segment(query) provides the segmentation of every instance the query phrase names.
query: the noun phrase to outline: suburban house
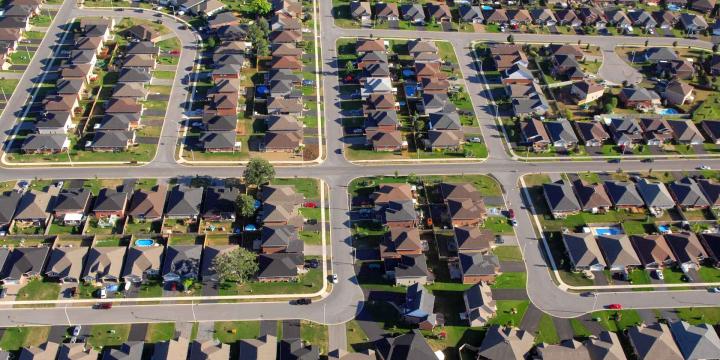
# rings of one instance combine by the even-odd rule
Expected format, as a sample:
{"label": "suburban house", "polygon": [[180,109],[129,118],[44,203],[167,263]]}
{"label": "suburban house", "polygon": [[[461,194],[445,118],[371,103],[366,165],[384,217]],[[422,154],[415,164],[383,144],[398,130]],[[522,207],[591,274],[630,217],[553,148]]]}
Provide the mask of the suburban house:
{"label": "suburban house", "polygon": [[54,203],[53,208],[54,217],[66,225],[80,225],[84,220],[91,203],[92,194],[89,189],[81,188],[79,189],[64,189],[60,191]]}
{"label": "suburban house", "polygon": [[99,352],[91,347],[86,348],[86,345],[83,343],[63,343],[60,348],[58,355],[58,359],[77,360],[91,360],[96,359],[100,356]]}
{"label": "suburban house", "polygon": [[260,336],[256,339],[241,339],[239,342],[239,358],[246,359],[276,359],[277,355],[278,345],[276,336],[268,334]]}
{"label": "suburban house", "polygon": [[296,253],[282,253],[262,254],[257,257],[259,269],[257,276],[258,281],[263,282],[282,282],[295,280],[298,276],[298,267],[302,267],[304,262],[303,255]]}
{"label": "suburban house", "polygon": [[642,118],[639,122],[648,146],[661,146],[672,141],[672,131],[666,121],[661,118]]}
{"label": "suburban house", "polygon": [[386,259],[390,258],[397,259],[404,255],[418,255],[422,254],[424,249],[427,245],[421,240],[419,232],[417,228],[409,228],[391,227],[381,241],[379,246],[381,259]]}
{"label": "suburban house", "polygon": [[707,179],[698,179],[696,181],[703,194],[708,201],[711,207],[716,208],[720,207],[720,183]]}
{"label": "suburban house", "polygon": [[477,327],[484,326],[490,319],[494,317],[497,311],[497,307],[490,288],[487,284],[481,283],[477,283],[462,293],[465,306],[465,316],[471,327]]}
{"label": "suburban house", "polygon": [[384,337],[378,341],[377,348],[377,353],[378,359],[388,360],[395,359],[436,359],[436,356],[429,344],[418,329],[415,329],[405,334],[394,337]]}
{"label": "suburban house", "polygon": [[442,317],[434,313],[435,296],[422,285],[416,283],[409,286],[406,291],[405,301],[401,309],[402,320],[407,323],[413,325],[417,325],[420,330],[431,330],[442,321]]}
{"label": "suburban house", "polygon": [[453,241],[448,242],[448,247],[460,253],[475,253],[473,252],[487,253],[491,250],[494,240],[494,236],[493,232],[486,229],[481,229],[475,226],[458,226],[453,228],[454,234]]}
{"label": "suburban house", "polygon": [[582,211],[587,211],[593,213],[604,213],[612,207],[612,203],[602,184],[589,184],[580,179],[578,179],[572,182],[572,187]]}
{"label": "suburban house", "polygon": [[220,278],[215,269],[213,263],[214,259],[218,256],[229,253],[239,248],[239,245],[206,245],[203,250],[201,265],[201,271],[200,273],[202,281],[207,285],[210,283],[219,283]]}
{"label": "suburban house", "polygon": [[5,260],[0,277],[4,285],[19,285],[25,284],[28,280],[42,276],[43,272],[48,256],[50,248],[47,246],[38,246],[36,247],[16,247],[11,250],[8,256]]}
{"label": "suburban house", "polygon": [[492,284],[495,280],[496,276],[500,274],[500,263],[498,257],[493,255],[487,255],[480,253],[472,253],[468,254],[460,253],[458,257],[459,259],[459,265],[463,284],[475,284],[481,282]]}
{"label": "suburban house", "polygon": [[571,150],[577,147],[578,143],[578,139],[573,130],[571,123],[566,119],[560,119],[556,121],[549,121],[544,123],[547,132],[554,147],[563,151]]}
{"label": "suburban house", "polygon": [[603,96],[605,88],[604,85],[599,84],[592,80],[581,80],[583,81],[574,82],[570,89],[570,94],[574,96],[577,101],[576,104],[579,105],[583,105],[591,103],[599,99]]}
{"label": "suburban house", "polygon": [[628,328],[627,333],[633,353],[640,359],[656,359],[660,358],[667,359],[684,359],[674,341],[671,333],[667,325],[663,323],[653,323],[651,324],[643,324]]}
{"label": "suburban house", "polygon": [[575,128],[580,139],[586,147],[600,147],[611,137],[608,133],[601,122],[597,121],[574,121]]}
{"label": "suburban house", "polygon": [[704,143],[704,138],[694,123],[690,120],[668,120],[667,122],[672,131],[674,139],[677,144],[696,145],[700,145]]}
{"label": "suburban house", "polygon": [[548,149],[550,142],[550,138],[542,121],[538,119],[529,119],[520,122],[520,130],[522,137],[524,143],[532,147],[533,151],[541,152]]}
{"label": "suburban house", "polygon": [[528,358],[531,351],[533,349],[535,340],[533,335],[529,332],[512,327],[506,327],[499,325],[491,325],[488,329],[484,338],[478,350],[478,359],[523,359]]}
{"label": "suburban house", "polygon": [[122,277],[126,282],[140,283],[150,279],[157,278],[160,274],[161,262],[164,251],[163,245],[156,245],[154,246],[132,246],[128,248],[126,260],[123,268]]}
{"label": "suburban house", "polygon": [[43,228],[48,225],[51,215],[51,209],[54,204],[55,198],[59,192],[59,188],[52,186],[47,191],[29,190],[23,194],[15,210],[14,219],[14,224],[20,228],[31,227],[38,227]]}
{"label": "suburban house", "polygon": [[117,189],[104,188],[101,189],[95,202],[92,211],[93,215],[97,218],[120,218],[124,217],[128,201],[130,197],[130,193],[124,189],[117,190]]}
{"label": "suburban house", "polygon": [[563,232],[562,237],[563,242],[574,271],[601,271],[605,269],[607,265],[604,261],[602,254],[593,234],[591,233],[579,233]]}
{"label": "suburban house", "polygon": [[165,253],[162,270],[163,283],[180,283],[187,279],[197,280],[199,277],[200,264],[202,249],[202,245],[169,245]]}
{"label": "suburban house", "polygon": [[12,223],[14,215],[20,201],[22,194],[18,192],[14,191],[7,191],[0,194],[0,230],[3,231],[8,232],[10,224]]}
{"label": "suburban house", "polygon": [[83,280],[88,283],[118,283],[121,276],[121,271],[126,251],[126,247],[122,246],[93,246],[89,250],[83,272]]}
{"label": "suburban house", "polygon": [[393,3],[377,2],[375,5],[375,16],[376,20],[383,21],[395,21],[399,20],[400,13],[397,3]]}
{"label": "suburban house", "polygon": [[370,21],[372,15],[371,6],[369,1],[350,1],[350,14],[353,19],[358,20],[364,23]]}
{"label": "suburban house", "polygon": [[673,337],[680,351],[685,359],[709,359],[717,356],[720,352],[720,339],[714,327],[706,323],[696,325],[692,325],[685,321],[677,321],[670,323],[669,327]]}
{"label": "suburban house", "polygon": [[260,229],[259,241],[261,253],[265,254],[269,254],[281,252],[294,253],[302,253],[304,244],[298,237],[297,229],[293,226],[289,225],[282,225],[280,226],[273,226],[271,227],[265,226]]}
{"label": "suburban house", "polygon": [[418,226],[420,221],[418,212],[415,208],[415,203],[412,201],[390,201],[387,205],[381,206],[375,206],[375,213],[379,221],[386,224],[389,227],[396,227],[413,228]]}
{"label": "suburban house", "polygon": [[641,179],[636,182],[636,189],[643,200],[645,205],[650,211],[653,214],[657,216],[662,214],[662,212],[675,207],[675,202],[672,198],[665,185],[660,182],[651,182],[646,179]]}
{"label": "suburban house", "polygon": [[660,104],[661,97],[655,92],[641,87],[627,87],[622,89],[618,97],[621,103],[627,108],[633,108],[642,111],[647,111],[652,109]]}
{"label": "suburban house", "polygon": [[303,217],[299,214],[299,208],[304,200],[303,196],[295,191],[294,187],[289,185],[264,185],[260,191],[259,198],[263,203],[258,216],[258,221],[267,226],[293,225],[301,231],[304,221]]}
{"label": "suburban house", "polygon": [[127,213],[134,221],[154,221],[162,219],[167,193],[167,185],[159,185],[153,190],[148,190],[140,189],[134,192]]}
{"label": "suburban house", "polygon": [[39,134],[67,134],[69,130],[75,127],[72,121],[72,113],[68,111],[53,111],[44,113],[35,121],[35,131]]}
{"label": "suburban house", "polygon": [[203,188],[194,188],[183,186],[177,186],[172,189],[168,195],[165,212],[165,217],[171,219],[196,220],[199,214],[204,191]]}
{"label": "suburban house", "polygon": [[601,252],[604,256],[607,266],[612,271],[626,271],[631,268],[639,267],[641,263],[633,248],[628,236],[623,234],[621,235],[600,235],[596,236],[596,240]]}
{"label": "suburban house", "polygon": [[610,181],[605,181],[604,185],[608,194],[616,209],[627,209],[633,211],[641,211],[641,208],[645,205],[634,184],[630,182]]}
{"label": "suburban house", "polygon": [[580,212],[581,208],[574,194],[571,186],[563,181],[558,181],[558,182],[543,184],[543,195],[554,218],[564,218],[570,215],[576,214]]}
{"label": "suburban house", "polygon": [[664,235],[665,240],[675,256],[678,264],[685,271],[689,268],[698,269],[704,260],[709,256],[700,242],[696,234],[691,232],[683,231]]}
{"label": "suburban house", "polygon": [[701,126],[705,133],[712,142],[716,144],[720,144],[720,121],[710,120],[703,120]]}
{"label": "suburban house", "polygon": [[608,127],[615,143],[624,150],[626,148],[631,148],[635,145],[641,143],[644,139],[642,132],[637,121],[633,118],[613,118],[608,122]]}
{"label": "suburban house", "polygon": [[707,261],[712,265],[717,267],[720,263],[720,234],[716,233],[700,233],[699,238],[701,243],[704,247],[707,252]]}
{"label": "suburban house", "polygon": [[695,179],[689,177],[685,177],[669,184],[669,189],[672,196],[678,206],[685,210],[695,210],[708,208],[710,204],[704,195],[699,185]]}
{"label": "suburban house", "polygon": [[203,341],[195,340],[190,344],[189,359],[194,360],[210,360],[230,358],[230,346],[226,344],[210,339]]}
{"label": "suburban house", "polygon": [[676,261],[675,257],[667,243],[663,235],[632,235],[630,239],[637,255],[642,264],[645,269],[661,269],[673,266]]}
{"label": "suburban house", "polygon": [[217,187],[208,187],[205,193],[205,198],[203,203],[202,218],[207,221],[222,221],[233,220],[236,218],[237,206],[236,201],[241,192],[239,188]]}
{"label": "suburban house", "polygon": [[676,79],[668,83],[663,94],[664,100],[665,98],[667,105],[680,106],[694,102],[694,88],[690,85],[686,83]]}
{"label": "suburban house", "polygon": [[57,246],[52,249],[48,263],[45,271],[45,275],[50,278],[56,279],[63,283],[78,283],[82,274],[82,268],[86,258],[89,248],[82,246],[72,247],[74,246]]}
{"label": "suburban house", "polygon": [[55,359],[58,353],[60,347],[59,343],[48,341],[38,346],[31,346],[22,348],[19,353],[18,359],[23,360],[35,359],[36,360],[51,359]]}
{"label": "suburban house", "polygon": [[391,201],[414,200],[413,188],[407,183],[386,183],[381,185],[369,196],[374,205],[386,205]]}
{"label": "suburban house", "polygon": [[420,254],[418,255],[403,255],[398,259],[385,259],[384,262],[386,275],[393,280],[395,285],[409,286],[418,283],[424,285],[434,280],[427,266],[427,260],[424,254]]}

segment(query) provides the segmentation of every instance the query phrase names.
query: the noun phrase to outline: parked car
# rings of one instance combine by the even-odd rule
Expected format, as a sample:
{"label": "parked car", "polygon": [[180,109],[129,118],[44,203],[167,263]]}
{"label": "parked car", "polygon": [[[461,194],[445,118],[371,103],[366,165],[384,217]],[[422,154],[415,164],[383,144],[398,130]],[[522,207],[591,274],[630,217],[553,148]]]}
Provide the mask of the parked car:
{"label": "parked car", "polygon": [[658,280],[664,280],[664,275],[662,271],[663,270],[655,270],[655,274]]}
{"label": "parked car", "polygon": [[82,327],[81,325],[78,325],[74,327],[72,332],[72,336],[79,336],[81,331]]}
{"label": "parked car", "polygon": [[510,224],[513,226],[517,226],[518,224],[516,219],[513,218],[509,220]]}
{"label": "parked car", "polygon": [[515,214],[513,209],[511,208],[510,209],[509,208],[507,212],[507,216],[509,219],[513,219],[515,218]]}
{"label": "parked car", "polygon": [[593,291],[589,291],[581,293],[581,296],[586,297],[591,297],[596,295],[597,294]]}
{"label": "parked car", "polygon": [[478,137],[471,137],[473,138],[468,138],[467,141],[473,143],[481,143],[482,141],[482,139]]}
{"label": "parked car", "polygon": [[608,305],[608,309],[619,310],[623,309],[621,304],[613,303],[615,304],[610,304]]}
{"label": "parked car", "polygon": [[7,294],[7,289],[5,288],[0,288],[0,298],[5,298]]}
{"label": "parked car", "polygon": [[702,164],[698,166],[698,169],[701,170],[711,170],[710,166]]}
{"label": "parked car", "polygon": [[317,203],[315,202],[305,202],[303,205],[303,207],[308,208],[317,208]]}
{"label": "parked car", "polygon": [[681,280],[685,282],[692,282],[695,280],[689,275],[685,274],[681,276]]}
{"label": "parked car", "polygon": [[94,309],[111,309],[112,307],[112,303],[108,302],[104,302],[102,303],[98,303],[93,306]]}
{"label": "parked car", "polygon": [[318,268],[319,266],[319,261],[316,259],[310,259],[305,262],[305,266],[311,268]]}
{"label": "parked car", "polygon": [[333,284],[337,284],[338,282],[338,278],[337,274],[331,274],[330,277],[330,279]]}
{"label": "parked car", "polygon": [[295,304],[298,305],[308,305],[312,303],[312,300],[308,298],[302,298],[295,300]]}
{"label": "parked car", "polygon": [[715,287],[713,288],[709,288],[708,291],[714,293],[720,293],[720,287]]}
{"label": "parked car", "polygon": [[107,297],[107,290],[105,288],[101,288],[98,293],[98,297],[102,299],[108,298]]}

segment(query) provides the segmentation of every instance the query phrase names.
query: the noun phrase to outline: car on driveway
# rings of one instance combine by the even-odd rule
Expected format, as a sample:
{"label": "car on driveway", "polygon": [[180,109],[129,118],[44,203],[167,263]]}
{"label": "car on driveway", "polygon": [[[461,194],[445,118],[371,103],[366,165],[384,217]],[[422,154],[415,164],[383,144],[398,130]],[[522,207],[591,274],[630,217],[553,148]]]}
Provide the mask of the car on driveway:
{"label": "car on driveway", "polygon": [[655,274],[658,280],[664,280],[664,275],[662,271],[663,270],[657,270],[656,269]]}
{"label": "car on driveway", "polygon": [[75,337],[79,336],[81,331],[82,327],[81,325],[78,325],[74,327],[72,332],[72,336],[76,336]]}
{"label": "car on driveway", "polygon": [[623,305],[615,303],[614,304],[610,304],[606,307],[608,307],[608,309],[617,310],[621,310]]}

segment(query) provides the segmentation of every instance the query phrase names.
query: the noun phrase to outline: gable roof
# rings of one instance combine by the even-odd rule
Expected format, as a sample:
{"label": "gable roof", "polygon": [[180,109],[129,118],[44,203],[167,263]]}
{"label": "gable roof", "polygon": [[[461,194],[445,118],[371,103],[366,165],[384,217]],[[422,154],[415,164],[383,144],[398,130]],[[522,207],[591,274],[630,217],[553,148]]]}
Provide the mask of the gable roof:
{"label": "gable roof", "polygon": [[144,275],[148,272],[160,273],[161,261],[164,250],[164,246],[159,246],[142,246],[144,247],[133,246],[128,248],[127,255],[123,269],[122,277],[128,279],[133,279],[137,281],[142,280]]}
{"label": "gable roof", "polygon": [[93,211],[120,211],[125,210],[130,193],[123,191],[119,191],[115,189],[104,188],[101,189],[95,202],[93,207]]}
{"label": "gable roof", "polygon": [[176,276],[182,279],[190,278],[197,279],[199,275],[200,264],[202,249],[202,245],[169,245],[165,253],[165,258],[163,262],[162,273],[165,278],[170,277],[174,278]]}
{"label": "gable roof", "polygon": [[283,278],[296,277],[298,274],[297,266],[302,262],[302,254],[280,253],[274,253],[272,254],[260,254],[257,259],[259,268],[257,277],[261,279],[265,278],[269,279],[276,278]]}
{"label": "gable roof", "polygon": [[592,267],[600,265],[604,268],[606,265],[603,259],[602,253],[592,233],[574,233],[566,232],[562,234],[563,242],[568,253],[568,256],[575,267],[581,268]]}
{"label": "gable roof", "polygon": [[80,279],[82,271],[82,267],[85,261],[89,248],[82,246],[76,247],[64,246],[60,246],[52,249],[48,263],[45,270],[45,274],[51,277],[72,279],[76,281]]}
{"label": "gable roof", "polygon": [[486,229],[481,229],[474,226],[458,226],[454,228],[454,236],[458,246],[458,251],[487,251],[491,248],[491,243],[494,239],[494,235],[493,232]]}
{"label": "gable roof", "polygon": [[2,280],[11,279],[15,280],[19,279],[23,276],[34,276],[41,275],[49,252],[49,247],[45,246],[40,246],[38,247],[15,247],[10,253],[5,262],[2,273]]}
{"label": "gable roof", "polygon": [[23,194],[13,191],[8,191],[0,194],[0,224],[9,224],[12,220],[18,205]]}
{"label": "gable roof", "polygon": [[504,328],[498,325],[493,325],[487,331],[481,345],[478,350],[479,356],[486,359],[501,360],[520,360],[525,359],[534,345],[534,336],[528,332],[514,328]]}
{"label": "gable roof", "polygon": [[216,282],[220,280],[215,270],[213,265],[213,261],[217,256],[231,252],[239,247],[239,245],[206,245],[203,250],[201,265],[201,279],[204,281],[211,281]]}
{"label": "gable roof", "polygon": [[679,206],[700,207],[709,206],[710,204],[705,197],[695,179],[689,177],[685,177],[677,181],[670,183],[669,189]]}
{"label": "gable roof", "polygon": [[631,206],[640,207],[644,204],[633,183],[616,181],[605,181],[604,185],[610,198],[615,206]]}
{"label": "gable roof", "polygon": [[669,209],[675,206],[675,202],[672,198],[666,187],[663,183],[655,183],[643,178],[636,182],[636,188],[643,200],[646,206],[649,207],[663,209]]}
{"label": "gable roof", "polygon": [[678,262],[682,264],[689,263],[699,264],[700,261],[708,256],[707,253],[701,244],[695,233],[683,231],[664,235],[664,237]]}
{"label": "gable roof", "polygon": [[465,254],[460,252],[459,257],[460,266],[463,276],[472,276],[495,275],[498,268],[499,268],[500,264],[498,257],[494,255],[486,255],[481,253]]}
{"label": "gable roof", "polygon": [[656,359],[661,360],[682,359],[682,355],[673,340],[667,325],[660,323],[652,323],[654,324],[642,325],[628,328],[627,333],[633,348],[639,359]]}
{"label": "gable roof", "polygon": [[162,216],[167,196],[167,187],[164,185],[159,185],[156,190],[151,191],[140,189],[134,192],[129,208],[128,215],[138,218],[158,218]]}
{"label": "gable roof", "polygon": [[660,265],[676,261],[675,257],[667,243],[662,235],[646,235],[642,236],[638,235],[632,235],[630,239],[641,263],[645,266],[652,264]]}
{"label": "gable roof", "polygon": [[580,211],[581,209],[570,185],[561,180],[557,182],[543,184],[543,192],[548,205],[552,212],[567,212]]}
{"label": "gable roof", "polygon": [[705,324],[692,325],[684,321],[677,321],[670,324],[670,329],[677,345],[685,359],[708,359],[717,357],[720,352],[720,339],[713,326]]}
{"label": "gable roof", "polygon": [[171,216],[190,216],[190,217],[199,215],[203,194],[203,188],[194,188],[182,186],[176,186],[169,192],[166,209],[166,215]]}
{"label": "gable roof", "polygon": [[83,278],[87,281],[94,281],[109,280],[114,281],[120,278],[124,256],[126,252],[126,247],[118,246],[98,247],[94,246],[88,252],[86,265],[83,270]]}
{"label": "gable roof", "polygon": [[573,190],[582,209],[586,211],[598,208],[612,207],[612,203],[604,188],[601,184],[588,184],[584,181],[579,179],[572,182]]}
{"label": "gable roof", "polygon": [[609,267],[617,267],[640,266],[641,263],[634,250],[628,236],[623,234],[624,235],[600,235],[596,236],[596,240],[601,251]]}
{"label": "gable roof", "polygon": [[418,329],[414,329],[410,332],[393,338],[390,337],[384,338],[377,344],[378,350],[384,360],[402,360],[409,359],[426,360],[437,359],[432,349]]}

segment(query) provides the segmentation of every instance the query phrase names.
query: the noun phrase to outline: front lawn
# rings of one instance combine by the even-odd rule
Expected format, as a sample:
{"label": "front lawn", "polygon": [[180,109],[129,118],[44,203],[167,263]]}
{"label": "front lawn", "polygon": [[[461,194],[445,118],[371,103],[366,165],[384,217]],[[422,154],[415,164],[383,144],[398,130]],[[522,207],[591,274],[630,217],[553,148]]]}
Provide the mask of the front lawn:
{"label": "front lawn", "polygon": [[87,341],[89,345],[98,350],[103,347],[108,346],[117,346],[127,341],[130,332],[131,324],[115,324],[111,325],[92,325]]}
{"label": "front lawn", "polygon": [[322,325],[308,321],[302,319],[301,324],[301,339],[314,346],[319,348],[321,354],[327,354],[328,350],[328,329],[326,325]]}
{"label": "front lawn", "polygon": [[713,324],[720,324],[720,307],[691,307],[689,308],[677,308],[677,314],[679,318],[692,324],[708,323]]}
{"label": "front lawn", "polygon": [[599,322],[606,330],[615,332],[626,329],[629,327],[635,326],[643,321],[637,311],[633,310],[603,310],[591,314],[592,318],[599,318]]}
{"label": "front lawn", "polygon": [[539,322],[538,327],[536,334],[535,341],[536,343],[540,343],[557,344],[560,340],[557,333],[556,329],[551,316],[543,314]]}
{"label": "front lawn", "polygon": [[497,300],[496,305],[497,309],[496,316],[489,321],[489,325],[504,325],[519,326],[529,305],[529,301],[525,300]]}
{"label": "front lawn", "polygon": [[498,276],[497,275],[495,282],[491,286],[491,288],[502,289],[523,289],[526,287],[527,277],[525,272],[505,272]]}
{"label": "front lawn", "polygon": [[219,294],[224,296],[231,295],[252,295],[275,294],[314,293],[323,287],[322,269],[319,268],[315,269],[311,269],[305,274],[299,276],[299,281],[295,282],[260,282],[254,281],[243,284],[239,284],[228,282],[224,283],[219,286]]}
{"label": "front lawn", "polygon": [[168,341],[174,338],[175,332],[175,323],[150,323],[148,325],[146,337],[146,342],[151,343],[156,343],[164,341]]}
{"label": "front lawn", "polygon": [[518,246],[496,246],[491,252],[498,257],[500,261],[523,261],[522,254]]}
{"label": "front lawn", "polygon": [[30,281],[18,291],[17,300],[55,300],[59,297],[60,285],[56,282],[50,282],[39,279],[34,279]]}
{"label": "front lawn", "polygon": [[220,322],[215,322],[215,337],[223,343],[230,344],[234,344],[241,339],[253,339],[259,336],[260,328],[260,321],[222,321]]}
{"label": "front lawn", "polygon": [[24,347],[33,346],[38,346],[46,342],[49,333],[50,327],[41,326],[43,327],[14,327],[6,329],[0,339],[0,348],[6,351],[16,351]]}

